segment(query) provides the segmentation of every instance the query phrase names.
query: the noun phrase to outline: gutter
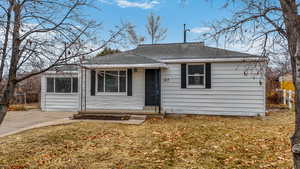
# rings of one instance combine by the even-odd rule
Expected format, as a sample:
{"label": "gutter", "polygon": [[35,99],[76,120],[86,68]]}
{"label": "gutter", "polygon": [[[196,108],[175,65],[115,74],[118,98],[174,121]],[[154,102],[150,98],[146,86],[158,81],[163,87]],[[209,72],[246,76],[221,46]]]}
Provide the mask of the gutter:
{"label": "gutter", "polygon": [[267,60],[266,58],[256,57],[254,58],[212,58],[194,59],[171,59],[159,60],[160,62],[169,63],[192,63],[199,62],[203,63],[214,62],[266,62]]}
{"label": "gutter", "polygon": [[150,64],[84,64],[83,66],[90,68],[129,68],[127,67],[132,68],[167,68],[167,65],[163,63],[154,63]]}

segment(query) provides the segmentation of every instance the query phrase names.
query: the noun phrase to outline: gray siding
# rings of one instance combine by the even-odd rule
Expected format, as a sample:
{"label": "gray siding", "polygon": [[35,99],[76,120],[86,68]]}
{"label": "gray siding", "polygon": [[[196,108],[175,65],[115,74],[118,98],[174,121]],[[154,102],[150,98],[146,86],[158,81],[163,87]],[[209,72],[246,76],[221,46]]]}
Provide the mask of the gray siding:
{"label": "gray siding", "polygon": [[75,77],[78,75],[76,74],[53,75],[47,74],[43,74],[41,77],[41,107],[42,111],[78,111],[79,105],[79,93],[72,93],[66,94],[62,93],[56,94],[58,93],[47,93],[46,90],[46,78],[49,77]]}
{"label": "gray siding", "polygon": [[180,80],[181,73],[180,68],[180,64],[169,64],[167,69],[162,70],[162,108],[168,113],[191,114],[202,114],[225,115],[255,116],[259,114],[264,116],[265,108],[265,86],[264,77],[257,74],[257,70],[252,69],[246,76],[244,73],[246,69],[254,65],[241,63],[211,63],[211,81],[212,89],[182,89],[180,85],[181,78]]}
{"label": "gray siding", "polygon": [[[144,106],[145,98],[145,88],[144,69],[137,69],[137,73],[133,71],[132,94],[132,96],[122,95],[108,95],[98,94],[96,90],[96,96],[91,96],[90,91],[90,74],[91,74],[89,70],[86,71],[86,105],[86,109],[90,110],[103,109],[138,109],[142,110]],[[85,103],[85,98],[83,94],[82,100],[83,98],[83,103]],[[85,72],[84,74],[83,72],[83,80],[84,78]],[[84,84],[83,83],[83,88],[85,89]]]}

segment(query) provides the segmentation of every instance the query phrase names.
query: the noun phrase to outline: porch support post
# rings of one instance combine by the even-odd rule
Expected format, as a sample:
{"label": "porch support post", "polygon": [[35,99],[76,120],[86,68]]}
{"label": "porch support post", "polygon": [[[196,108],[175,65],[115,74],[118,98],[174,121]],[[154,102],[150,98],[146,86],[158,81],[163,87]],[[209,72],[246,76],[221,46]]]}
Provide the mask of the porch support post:
{"label": "porch support post", "polygon": [[86,78],[87,80],[86,76],[87,72],[86,74],[86,68],[84,69],[85,71],[85,81],[84,79],[85,83],[85,94],[84,93],[85,98],[85,102],[84,107],[86,112],[86,106],[87,98],[87,94],[86,93],[87,93],[86,89],[87,89],[86,85],[87,86]]}
{"label": "porch support post", "polygon": [[80,67],[80,111],[84,110],[83,109],[83,105],[81,104],[83,104],[82,99],[83,101],[83,69],[84,68]]}
{"label": "porch support post", "polygon": [[158,80],[159,94],[159,114],[161,114],[161,100],[162,102],[161,95],[161,70],[162,72],[161,68],[159,68],[158,75]]}

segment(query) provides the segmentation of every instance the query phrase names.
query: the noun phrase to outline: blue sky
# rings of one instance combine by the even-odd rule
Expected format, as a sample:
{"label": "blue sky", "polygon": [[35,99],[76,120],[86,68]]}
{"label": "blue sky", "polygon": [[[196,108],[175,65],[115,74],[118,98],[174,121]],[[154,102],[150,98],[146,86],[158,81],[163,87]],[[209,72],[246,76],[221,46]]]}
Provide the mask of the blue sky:
{"label": "blue sky", "polygon": [[[183,42],[183,37],[182,32],[184,23],[186,23],[188,28],[192,30],[188,35],[188,41],[199,41],[200,32],[207,31],[205,24],[214,20],[230,16],[230,10],[222,8],[222,6],[226,0],[187,0],[187,2],[183,3],[179,0],[110,0],[97,0],[101,11],[87,11],[88,14],[98,21],[102,21],[104,30],[108,30],[112,29],[114,25],[118,25],[122,21],[127,21],[135,24],[138,34],[142,35],[146,35],[145,23],[146,25],[146,17],[152,12],[161,17],[163,27],[168,29],[166,40],[161,41],[161,43],[170,42]],[[146,43],[149,43],[149,38],[146,37]]]}

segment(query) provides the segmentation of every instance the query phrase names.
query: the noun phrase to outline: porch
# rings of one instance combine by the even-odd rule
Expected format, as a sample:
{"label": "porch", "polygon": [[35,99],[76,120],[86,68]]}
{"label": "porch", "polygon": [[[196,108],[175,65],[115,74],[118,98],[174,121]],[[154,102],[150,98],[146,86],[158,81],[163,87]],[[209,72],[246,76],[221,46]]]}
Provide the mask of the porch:
{"label": "porch", "polygon": [[88,116],[92,117],[99,116],[112,116],[141,115],[163,116],[164,114],[161,108],[161,69],[167,67],[163,64],[159,63],[153,63],[151,64],[130,64],[104,65],[100,64],[96,65],[86,65],[86,67],[82,68],[80,75],[82,84],[81,85],[80,108],[76,117]]}
{"label": "porch", "polygon": [[[107,109],[91,110],[87,110],[79,111],[78,114],[73,115],[74,119],[108,119],[113,120],[111,119],[118,120],[128,120],[129,116],[131,119],[133,115],[141,115],[146,116],[163,118],[165,116],[165,112],[161,111],[159,107],[157,106],[148,106],[147,108],[146,106],[143,110],[129,109]],[[141,116],[134,116],[134,118],[138,118]]]}

